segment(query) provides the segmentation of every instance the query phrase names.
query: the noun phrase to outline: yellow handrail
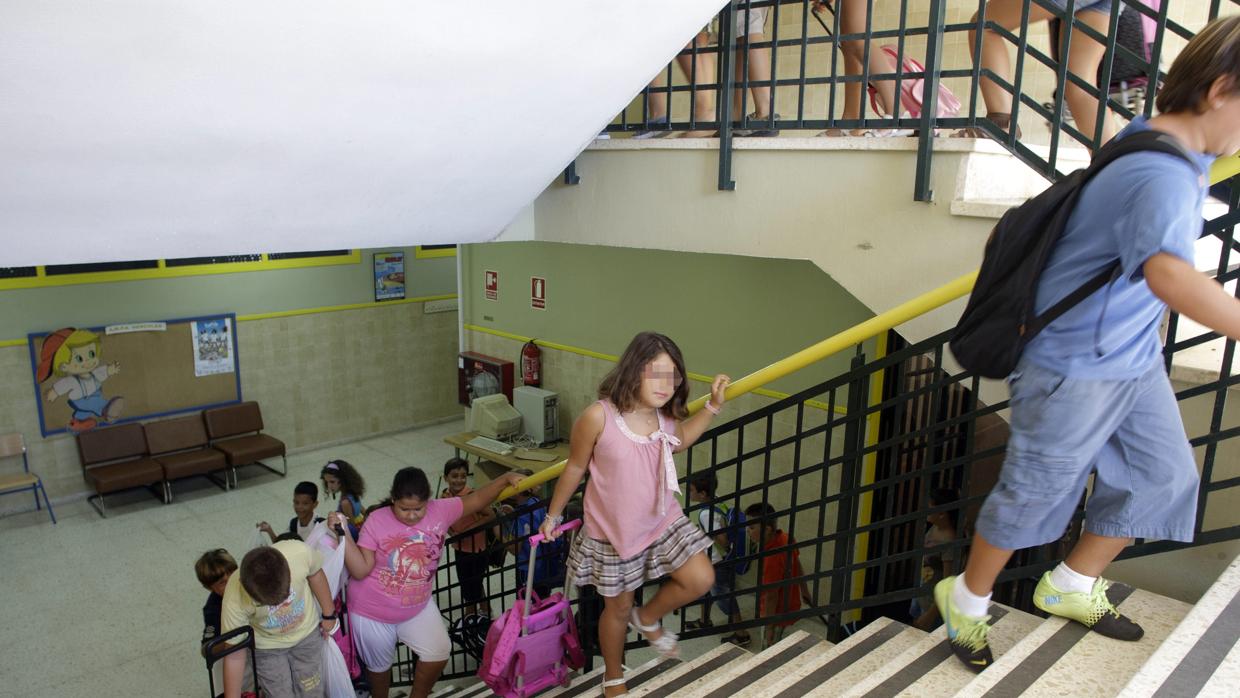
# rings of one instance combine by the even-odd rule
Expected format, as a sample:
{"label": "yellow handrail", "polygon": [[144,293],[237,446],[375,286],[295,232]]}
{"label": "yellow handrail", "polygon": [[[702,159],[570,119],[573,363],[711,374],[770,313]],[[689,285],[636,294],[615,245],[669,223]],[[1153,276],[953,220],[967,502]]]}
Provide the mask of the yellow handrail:
{"label": "yellow handrail", "polygon": [[[732,383],[725,394],[729,400],[753,391],[775,380],[881,334],[907,321],[938,308],[966,295],[971,291],[978,274],[974,271],[937,288],[759,370]],[[508,487],[498,496],[504,500],[519,491],[534,489],[558,477],[564,470],[567,459],[543,470],[521,481],[520,487]],[[1210,173],[1211,185],[1240,174],[1240,153],[1215,160]],[[691,415],[701,409],[707,399],[705,395],[689,403],[688,408]]]}

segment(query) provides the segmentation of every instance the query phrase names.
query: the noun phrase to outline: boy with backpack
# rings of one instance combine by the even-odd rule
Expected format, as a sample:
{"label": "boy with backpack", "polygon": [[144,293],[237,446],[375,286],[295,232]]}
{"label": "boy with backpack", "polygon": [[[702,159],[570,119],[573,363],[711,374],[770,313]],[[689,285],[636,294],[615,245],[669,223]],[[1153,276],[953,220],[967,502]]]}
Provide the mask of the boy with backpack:
{"label": "boy with backpack", "polygon": [[[963,367],[994,377],[1012,364],[1010,436],[1000,478],[981,509],[965,573],[937,583],[934,596],[955,654],[973,671],[981,671],[994,661],[987,641],[989,599],[995,580],[1015,550],[1058,540],[1070,521],[1090,476],[1094,475],[1082,537],[1063,563],[1042,577],[1032,599],[1044,611],[1076,621],[1105,636],[1134,642],[1144,635],[1140,625],[1119,613],[1102,571],[1136,537],[1188,542],[1193,537],[1199,475],[1162,357],[1160,324],[1167,307],[1229,338],[1240,339],[1240,301],[1193,267],[1194,244],[1200,232],[1210,166],[1215,156],[1240,151],[1240,16],[1231,16],[1204,27],[1177,58],[1156,98],[1161,116],[1137,119],[1099,152],[1089,170],[1070,176],[1001,220],[987,246],[986,259],[952,347]],[[1009,253],[1022,245],[1034,256],[1044,250],[1044,266]],[[996,261],[1007,256],[1012,264],[1004,271]],[[1007,280],[1022,279],[1025,295]]]}
{"label": "boy with backpack", "polygon": [[[742,619],[737,599],[731,595],[735,588],[736,575],[747,570],[747,563],[730,561],[747,553],[744,514],[721,503],[716,503],[698,510],[698,524],[713,541],[709,554],[716,571],[715,582],[705,597],[701,620],[685,622],[685,630],[712,627],[710,616],[712,604],[717,604],[732,623],[740,623]],[[718,479],[713,475],[700,475],[690,481],[688,490],[689,500],[694,503],[703,504],[714,500]],[[751,641],[749,633],[743,629],[721,638],[720,642],[730,642],[741,647],[747,647]]]}

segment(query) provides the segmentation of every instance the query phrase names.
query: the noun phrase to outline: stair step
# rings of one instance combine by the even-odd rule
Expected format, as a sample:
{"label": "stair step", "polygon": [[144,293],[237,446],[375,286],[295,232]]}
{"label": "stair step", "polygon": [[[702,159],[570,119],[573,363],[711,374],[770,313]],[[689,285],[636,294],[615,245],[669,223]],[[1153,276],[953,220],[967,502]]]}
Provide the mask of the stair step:
{"label": "stair step", "polygon": [[[604,668],[599,660],[599,667],[573,681],[570,686],[556,689],[550,692],[540,694],[540,698],[575,698],[579,696],[590,696],[601,695]],[[653,681],[665,673],[683,665],[680,660],[657,657],[626,672],[627,686],[631,691],[639,686]]]}
{"label": "stair step", "polygon": [[1236,558],[1227,568],[1121,692],[1121,698],[1139,698],[1190,695],[1226,695],[1240,685],[1240,558]]}
{"label": "stair step", "polygon": [[680,663],[674,670],[670,670],[647,684],[636,689],[630,684],[630,696],[649,696],[653,698],[662,698],[672,695],[682,688],[714,674],[735,662],[744,660],[752,656],[749,652],[730,643],[724,643],[691,661]]}
{"label": "stair step", "polygon": [[[715,673],[683,687],[674,695],[697,698],[732,698],[773,672],[778,672],[788,663],[802,660],[815,652],[817,648],[831,646],[821,638],[803,631],[794,631],[782,640],[758,654],[749,656]],[[761,635],[763,628],[756,628],[750,632],[756,637]]]}
{"label": "stair step", "polygon": [[781,698],[799,698],[809,695],[838,695],[869,672],[896,656],[926,635],[922,632],[886,618],[881,618],[871,623],[838,645],[832,646],[785,667],[771,675],[769,679],[744,691],[739,695],[749,698],[760,696],[777,696]]}
{"label": "stair step", "polygon": [[[945,626],[941,626],[843,695],[849,698],[884,698],[938,695],[951,695],[965,686],[976,676],[954,656],[947,638]],[[1018,641],[1041,624],[1042,619],[1020,611],[995,604],[989,609],[992,618],[991,647],[996,657],[1001,657]]]}
{"label": "stair step", "polygon": [[1073,695],[1114,696],[1186,615],[1191,606],[1181,602],[1120,584],[1115,584],[1113,595],[1120,599],[1117,608],[1144,627],[1145,637],[1139,642],[1123,642],[1092,633],[1082,625],[1057,617],[1051,616],[957,694],[959,698],[1026,696],[1032,697]]}

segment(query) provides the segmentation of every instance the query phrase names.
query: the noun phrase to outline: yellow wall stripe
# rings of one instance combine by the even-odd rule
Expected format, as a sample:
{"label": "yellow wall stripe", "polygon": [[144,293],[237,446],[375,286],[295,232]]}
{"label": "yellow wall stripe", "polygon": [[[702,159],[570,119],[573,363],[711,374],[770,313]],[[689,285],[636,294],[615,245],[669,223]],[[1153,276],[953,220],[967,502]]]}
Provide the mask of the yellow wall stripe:
{"label": "yellow wall stripe", "polygon": [[[618,356],[540,339],[536,339],[500,330],[466,323],[462,326],[466,329],[522,342],[534,341],[536,345],[550,349],[572,353],[615,363],[619,361]],[[749,392],[777,400],[790,397],[789,393],[760,388]],[[713,380],[713,376],[690,372],[686,375],[690,380],[710,384]],[[816,400],[806,400],[805,404],[810,407],[826,411],[831,407],[828,403]],[[839,414],[846,414],[846,410],[841,406],[836,406],[835,411]]]}
{"label": "yellow wall stripe", "polygon": [[167,267],[164,260],[158,260],[158,268],[136,269],[47,276],[43,266],[36,267],[36,276],[0,280],[0,290],[19,289],[171,278],[329,266],[357,264],[361,262],[361,250],[353,250],[347,255],[270,260],[263,253],[261,261],[193,265],[176,267]]}
{"label": "yellow wall stripe", "polygon": [[[312,308],[266,313],[243,315],[237,317],[238,322],[244,322],[343,311],[385,307],[413,303],[419,303],[440,300],[448,300],[457,298],[456,294],[439,295],[416,297],[378,303],[374,302],[332,306],[325,306]],[[9,340],[0,340],[0,348],[27,345],[27,339],[11,339]]]}

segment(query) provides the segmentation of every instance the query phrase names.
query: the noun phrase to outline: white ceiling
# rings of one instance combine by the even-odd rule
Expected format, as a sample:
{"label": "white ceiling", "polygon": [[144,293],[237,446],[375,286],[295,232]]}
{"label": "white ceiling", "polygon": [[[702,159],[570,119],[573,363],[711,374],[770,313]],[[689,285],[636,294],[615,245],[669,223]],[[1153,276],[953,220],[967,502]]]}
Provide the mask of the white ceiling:
{"label": "white ceiling", "polygon": [[494,238],[723,4],[723,0],[533,0],[494,3],[458,0],[369,0],[363,3],[320,0],[120,0],[107,2],[4,0],[0,13],[0,266],[476,241]]}

